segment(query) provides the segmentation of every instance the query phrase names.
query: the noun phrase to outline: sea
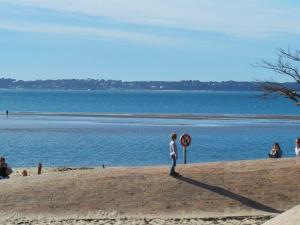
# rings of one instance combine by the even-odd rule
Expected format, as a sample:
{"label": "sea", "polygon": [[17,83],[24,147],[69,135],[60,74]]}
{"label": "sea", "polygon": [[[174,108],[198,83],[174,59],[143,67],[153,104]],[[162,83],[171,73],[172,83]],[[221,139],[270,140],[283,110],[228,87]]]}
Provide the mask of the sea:
{"label": "sea", "polygon": [[[283,157],[294,157],[294,139],[300,136],[300,121],[297,117],[300,111],[300,107],[282,97],[263,98],[262,93],[256,92],[168,91],[124,91],[118,90],[96,91],[81,91],[67,90],[63,91],[49,90],[0,90],[0,154],[6,157],[8,163],[14,167],[31,167],[41,163],[47,167],[93,167],[105,165],[106,167],[164,165],[170,164],[169,150],[170,134],[175,131],[179,136],[187,132],[192,138],[191,144],[187,149],[187,163],[193,163],[258,159],[265,159],[274,142],[279,142],[283,151]],[[179,163],[182,163],[182,148],[178,140]],[[281,117],[288,114],[293,117]],[[176,115],[184,115],[177,119]]]}

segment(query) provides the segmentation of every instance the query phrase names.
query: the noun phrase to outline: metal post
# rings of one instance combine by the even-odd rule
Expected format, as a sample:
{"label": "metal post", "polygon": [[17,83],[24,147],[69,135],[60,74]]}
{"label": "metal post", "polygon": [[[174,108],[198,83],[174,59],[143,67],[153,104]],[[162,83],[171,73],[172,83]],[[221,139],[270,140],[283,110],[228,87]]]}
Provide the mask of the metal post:
{"label": "metal post", "polygon": [[38,165],[38,175],[40,175],[42,170],[42,164],[40,162]]}
{"label": "metal post", "polygon": [[187,147],[183,147],[183,161],[185,165],[187,162],[187,156],[186,151],[187,153]]}

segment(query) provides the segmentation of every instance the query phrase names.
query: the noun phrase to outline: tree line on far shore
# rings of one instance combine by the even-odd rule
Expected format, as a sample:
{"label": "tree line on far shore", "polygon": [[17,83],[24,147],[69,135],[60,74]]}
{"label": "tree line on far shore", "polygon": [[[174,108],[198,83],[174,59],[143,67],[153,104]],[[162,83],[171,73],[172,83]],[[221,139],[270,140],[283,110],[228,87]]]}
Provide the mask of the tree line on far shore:
{"label": "tree line on far shore", "polygon": [[[43,89],[66,90],[110,90],[114,89],[119,90],[170,90],[211,91],[260,91],[261,89],[262,82],[253,82],[227,81],[217,82],[213,81],[209,82],[202,82],[198,80],[167,81],[126,81],[116,80],[94,79],[68,79],[46,80],[37,80],[29,81],[19,80],[8,78],[0,78],[0,88],[5,89]],[[295,89],[300,88],[294,83],[284,83],[284,85],[290,88]]]}

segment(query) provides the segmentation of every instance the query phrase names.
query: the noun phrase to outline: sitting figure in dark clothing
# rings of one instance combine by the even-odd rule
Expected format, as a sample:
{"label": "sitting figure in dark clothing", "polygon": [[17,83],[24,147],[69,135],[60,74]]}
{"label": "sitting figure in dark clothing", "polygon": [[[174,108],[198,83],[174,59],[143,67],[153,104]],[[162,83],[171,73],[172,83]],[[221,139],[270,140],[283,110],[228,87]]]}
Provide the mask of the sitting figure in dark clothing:
{"label": "sitting figure in dark clothing", "polygon": [[4,157],[0,157],[0,179],[8,179],[10,174],[12,173],[12,171],[11,166],[10,168],[6,162],[5,164],[5,159]]}
{"label": "sitting figure in dark clothing", "polygon": [[269,156],[269,158],[280,158],[282,157],[282,153],[279,143],[274,143],[270,153],[268,154]]}

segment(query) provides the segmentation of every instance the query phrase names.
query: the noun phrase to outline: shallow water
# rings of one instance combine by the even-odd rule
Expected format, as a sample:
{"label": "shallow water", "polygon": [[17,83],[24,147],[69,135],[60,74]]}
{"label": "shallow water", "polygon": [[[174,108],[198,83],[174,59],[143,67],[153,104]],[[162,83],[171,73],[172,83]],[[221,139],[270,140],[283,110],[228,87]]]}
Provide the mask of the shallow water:
{"label": "shallow water", "polygon": [[[299,135],[300,120],[276,119],[272,118],[258,119],[254,115],[298,115],[300,109],[285,99],[271,99],[263,101],[258,98],[259,93],[243,92],[186,92],[176,91],[172,92],[146,91],[63,91],[17,90],[0,90],[0,110],[2,114],[0,118],[0,154],[4,155],[12,166],[33,166],[40,162],[47,166],[98,166],[104,164],[108,166],[157,165],[170,163],[168,154],[169,150],[169,136],[172,131],[181,134],[185,132],[190,133],[192,137],[192,143],[188,150],[188,162],[201,162],[265,158],[270,149],[273,142],[280,142],[285,156],[293,156],[294,139]],[[83,115],[88,112],[105,113],[114,113],[175,115],[180,114],[207,115],[208,119],[195,119],[137,118],[104,117]],[[232,119],[214,118],[210,115],[232,115]],[[68,115],[60,116],[65,112],[77,112],[81,115],[75,116]],[[243,116],[249,115],[255,118],[246,119],[234,118],[238,115]],[[52,113],[52,115],[44,116],[35,115],[31,112],[43,113]],[[30,112],[28,115],[13,115],[17,112]],[[9,110],[9,117],[5,116],[5,110]]]}
{"label": "shallow water", "polygon": [[[188,150],[188,162],[201,162],[252,159],[266,158],[273,142],[280,142],[285,157],[294,155],[293,148],[294,139],[299,131],[300,125],[300,120],[242,119],[224,120],[154,119],[124,118],[79,117],[61,116],[38,116],[30,115],[28,116],[0,116],[1,154],[6,156],[10,164],[17,166],[34,166],[41,162],[46,166],[98,166],[103,164],[107,166],[160,165],[169,163],[169,133],[174,132],[181,134],[187,132],[192,136],[192,143]],[[180,156],[182,161],[181,148],[178,143]]]}

